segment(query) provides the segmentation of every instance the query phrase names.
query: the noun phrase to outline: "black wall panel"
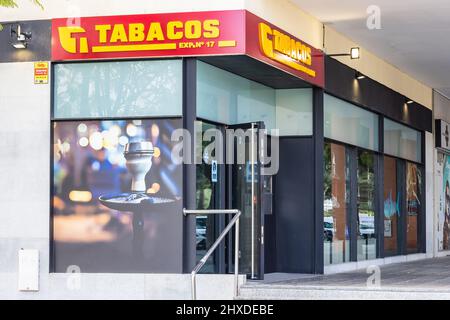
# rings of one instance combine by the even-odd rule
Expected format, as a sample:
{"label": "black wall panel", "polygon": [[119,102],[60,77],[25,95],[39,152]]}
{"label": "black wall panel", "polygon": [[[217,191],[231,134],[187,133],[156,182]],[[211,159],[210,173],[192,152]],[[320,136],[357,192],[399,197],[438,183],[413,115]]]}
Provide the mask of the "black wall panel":
{"label": "black wall panel", "polygon": [[280,138],[280,168],[275,180],[275,195],[274,212],[276,219],[276,256],[278,272],[301,273],[314,273],[314,267],[314,199],[314,156],[313,139],[309,137],[291,137],[287,138]]}
{"label": "black wall panel", "polygon": [[10,34],[11,26],[16,24],[6,23],[2,23],[3,29],[0,33],[0,62],[16,62],[39,61],[47,61],[51,60],[51,20],[35,20],[33,21],[20,21],[21,29],[22,32],[31,32],[32,37],[28,42],[28,47],[25,49],[15,49],[11,44],[13,39]]}
{"label": "black wall panel", "polygon": [[355,77],[355,70],[328,56],[325,60],[325,79],[326,83],[325,87],[327,92],[338,97],[366,108],[370,110],[384,115],[396,121],[401,122],[418,130],[432,132],[432,111],[424,106],[416,102],[406,105],[406,98],[401,94],[369,78],[358,80]]}

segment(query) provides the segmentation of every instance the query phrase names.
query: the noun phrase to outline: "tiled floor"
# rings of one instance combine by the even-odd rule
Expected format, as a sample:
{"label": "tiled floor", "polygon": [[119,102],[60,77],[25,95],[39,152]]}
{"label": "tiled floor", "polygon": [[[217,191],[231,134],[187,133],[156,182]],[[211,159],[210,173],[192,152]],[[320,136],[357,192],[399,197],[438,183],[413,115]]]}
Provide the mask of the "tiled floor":
{"label": "tiled floor", "polygon": [[[383,289],[427,289],[443,291],[450,291],[450,257],[445,257],[441,258],[429,259],[424,260],[380,266],[380,288]],[[292,275],[289,277],[277,274],[267,276],[265,281],[261,284],[265,285],[269,284],[285,286],[300,286],[346,288],[366,288],[375,284],[367,279],[373,274],[368,273],[366,269],[361,270],[330,275]]]}

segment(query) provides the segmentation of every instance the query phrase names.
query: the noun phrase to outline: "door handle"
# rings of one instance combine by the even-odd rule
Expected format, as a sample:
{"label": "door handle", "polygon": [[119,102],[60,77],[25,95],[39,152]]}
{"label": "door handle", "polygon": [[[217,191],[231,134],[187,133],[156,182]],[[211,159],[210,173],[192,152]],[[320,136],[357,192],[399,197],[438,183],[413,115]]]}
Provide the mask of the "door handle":
{"label": "door handle", "polygon": [[261,245],[264,245],[264,226],[261,226]]}

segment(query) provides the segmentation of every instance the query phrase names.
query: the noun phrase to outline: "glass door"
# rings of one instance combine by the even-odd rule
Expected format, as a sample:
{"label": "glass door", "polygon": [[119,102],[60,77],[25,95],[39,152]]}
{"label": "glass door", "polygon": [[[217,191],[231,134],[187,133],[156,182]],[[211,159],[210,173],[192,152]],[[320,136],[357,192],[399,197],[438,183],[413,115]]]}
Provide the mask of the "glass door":
{"label": "glass door", "polygon": [[[240,227],[239,231],[240,241],[240,263],[239,268],[241,273],[246,273],[250,279],[262,279],[264,274],[264,247],[264,221],[261,208],[261,194],[263,181],[260,176],[261,170],[261,164],[258,156],[260,144],[258,130],[263,129],[264,125],[260,122],[227,126],[227,146],[226,150],[227,154],[228,180],[228,203],[230,208],[241,210]],[[232,270],[234,261],[233,250],[230,255],[229,264]]]}
{"label": "glass door", "polygon": [[[213,139],[204,139],[205,135],[209,132],[223,132],[223,126],[204,121],[196,121],[196,156],[199,158],[196,166],[196,208],[201,210],[212,209],[220,209],[225,207],[225,196],[223,191],[225,188],[225,176],[223,162],[218,159],[224,151],[216,149],[224,147],[217,143],[215,148],[211,148],[211,143],[214,143]],[[201,215],[196,217],[196,258],[197,262],[202,258],[215,241],[223,228],[224,218],[222,215]],[[219,273],[224,272],[225,243],[221,243],[219,248],[215,252],[208,260],[200,272],[204,273]]]}

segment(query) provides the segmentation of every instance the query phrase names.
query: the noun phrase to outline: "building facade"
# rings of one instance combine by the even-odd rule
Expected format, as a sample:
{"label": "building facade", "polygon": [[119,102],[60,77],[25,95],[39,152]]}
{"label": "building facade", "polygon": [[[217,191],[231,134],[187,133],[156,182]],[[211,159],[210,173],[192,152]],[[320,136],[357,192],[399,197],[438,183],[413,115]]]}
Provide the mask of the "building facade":
{"label": "building facade", "polygon": [[[362,48],[361,59],[337,58],[328,53],[348,52],[355,44],[286,1],[214,1],[207,5],[199,2],[160,5],[142,4],[127,8],[80,6],[76,15],[55,4],[45,14],[4,20],[0,52],[2,129],[3,155],[1,190],[3,195],[0,233],[2,252],[0,297],[86,297],[188,298],[189,273],[232,217],[225,216],[183,216],[183,209],[241,209],[239,259],[241,278],[262,279],[269,273],[328,273],[439,255],[448,249],[446,146],[447,99]],[[232,287],[215,294],[213,278],[226,285],[234,267],[234,237],[228,235],[202,269],[204,297],[232,297]],[[26,263],[17,261],[19,250],[38,249],[38,287],[16,289]],[[439,145],[432,135],[436,125],[440,127]],[[32,35],[21,42],[26,48],[19,49],[19,34]]]}

